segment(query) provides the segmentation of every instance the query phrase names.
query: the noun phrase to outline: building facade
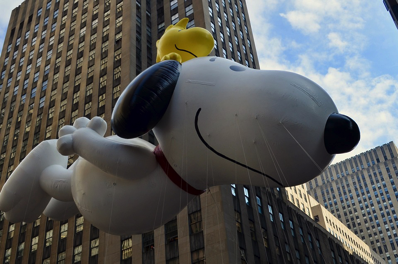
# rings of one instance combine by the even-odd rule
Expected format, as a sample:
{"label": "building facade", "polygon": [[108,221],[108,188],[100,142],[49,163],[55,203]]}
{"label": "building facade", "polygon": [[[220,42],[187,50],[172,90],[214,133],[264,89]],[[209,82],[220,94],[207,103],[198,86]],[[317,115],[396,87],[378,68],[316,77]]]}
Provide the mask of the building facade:
{"label": "building facade", "polygon": [[333,236],[340,242],[345,250],[351,253],[355,253],[368,263],[373,263],[377,264],[386,263],[373,249],[360,238],[331,213],[308,193],[306,184],[285,188],[287,200],[309,216],[312,219]]}
{"label": "building facade", "polygon": [[393,0],[383,0],[383,2],[387,10],[390,14],[397,28],[398,28],[398,2]]}
{"label": "building facade", "polygon": [[307,183],[308,188],[311,195],[345,225],[389,263],[398,263],[398,256],[397,252],[398,240],[397,230],[398,226],[398,218],[395,209],[398,205],[397,176],[398,178],[397,159],[397,148],[393,142],[390,142],[333,165],[328,168],[318,177]]}

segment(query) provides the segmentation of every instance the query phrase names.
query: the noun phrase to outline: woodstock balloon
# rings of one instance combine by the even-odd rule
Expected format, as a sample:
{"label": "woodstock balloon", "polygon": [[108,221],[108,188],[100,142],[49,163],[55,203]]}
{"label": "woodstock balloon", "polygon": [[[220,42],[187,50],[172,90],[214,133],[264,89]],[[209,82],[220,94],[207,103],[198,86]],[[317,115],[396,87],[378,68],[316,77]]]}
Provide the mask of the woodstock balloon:
{"label": "woodstock balloon", "polygon": [[[210,53],[214,44],[211,34],[194,28],[186,29],[188,20],[182,20],[177,25],[169,27],[157,44],[159,62],[136,77],[123,92],[115,106],[112,116],[112,129],[118,135],[106,137],[107,123],[99,117],[77,119],[73,125],[61,127],[58,139],[44,141],[31,151],[14,171],[0,192],[0,208],[10,222],[33,222],[41,214],[57,220],[67,219],[79,212],[96,227],[108,233],[119,235],[138,234],[152,230],[166,223],[184,208],[190,200],[212,186],[234,183],[267,187],[286,187],[305,183],[320,174],[336,154],[350,151],[357,145],[360,135],[358,127],[352,119],[339,113],[333,101],[323,89],[305,77],[290,72],[253,70],[226,59],[215,57],[203,57]],[[158,147],[137,137],[152,129],[159,143]],[[80,155],[73,165],[67,168],[68,155]],[[190,42],[194,36],[196,41],[200,46]]]}
{"label": "woodstock balloon", "polygon": [[162,37],[156,42],[157,52],[157,57],[156,62],[167,60],[175,60],[181,63],[194,58],[206,56],[211,52],[214,46],[214,40],[211,33],[204,28],[194,27],[187,29],[188,18],[184,18],[174,25],[171,25],[167,27]]}

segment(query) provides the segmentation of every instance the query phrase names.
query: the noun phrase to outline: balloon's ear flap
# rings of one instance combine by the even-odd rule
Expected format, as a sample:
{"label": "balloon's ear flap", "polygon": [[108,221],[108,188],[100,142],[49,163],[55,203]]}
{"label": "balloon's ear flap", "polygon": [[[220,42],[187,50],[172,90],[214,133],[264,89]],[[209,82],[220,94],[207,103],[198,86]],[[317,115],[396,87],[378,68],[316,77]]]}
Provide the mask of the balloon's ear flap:
{"label": "balloon's ear flap", "polygon": [[155,126],[163,116],[168,106],[174,91],[176,84],[178,80],[181,68],[181,64],[173,60],[168,60],[156,64],[145,70],[132,81],[123,92],[119,98],[114,108],[112,115],[111,123],[113,131],[119,136],[123,138],[134,138],[145,134]]}

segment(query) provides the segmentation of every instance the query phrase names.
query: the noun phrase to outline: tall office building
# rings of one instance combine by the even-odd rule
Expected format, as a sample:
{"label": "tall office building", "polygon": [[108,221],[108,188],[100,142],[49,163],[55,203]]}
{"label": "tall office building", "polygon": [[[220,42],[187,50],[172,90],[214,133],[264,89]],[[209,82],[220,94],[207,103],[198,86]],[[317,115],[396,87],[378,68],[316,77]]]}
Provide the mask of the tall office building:
{"label": "tall office building", "polygon": [[397,154],[398,150],[394,143],[390,142],[333,165],[328,168],[319,176],[308,183],[309,192],[316,200],[322,204],[336,217],[369,245],[389,263],[398,263],[398,256],[397,252],[398,242],[398,219],[395,208],[398,208],[398,193],[397,189],[398,179],[398,171],[397,167],[398,161]]}
{"label": "tall office building", "polygon": [[285,190],[288,201],[305,213],[339,241],[342,245],[344,249],[352,254],[353,253],[357,254],[367,263],[382,264],[386,263],[376,252],[352,231],[346,226],[308,193],[306,184],[285,188]]}
{"label": "tall office building", "polygon": [[[58,129],[81,116],[91,117],[99,115],[109,122],[112,109],[123,88],[140,72],[155,62],[156,54],[155,42],[163,33],[166,27],[184,17],[190,17],[189,26],[202,26],[212,32],[216,41],[213,55],[225,56],[255,69],[259,66],[246,6],[245,0],[171,0],[144,1],[112,0],[27,0],[14,10],[11,17],[0,59],[0,106],[1,110],[0,123],[1,152],[0,157],[1,186],[26,154],[42,140],[56,138]],[[232,185],[211,188],[195,199],[174,219],[165,225],[145,234],[123,237],[109,235],[100,231],[79,215],[62,222],[54,221],[43,216],[32,223],[10,223],[0,215],[0,262],[7,263],[206,263],[279,263],[287,262],[326,263],[330,259],[347,263],[362,263],[363,259],[356,253],[345,251],[341,243],[304,214],[287,202],[283,191]],[[153,134],[149,133],[145,138],[154,142]]]}
{"label": "tall office building", "polygon": [[395,24],[398,29],[398,2],[394,0],[383,0],[383,2],[387,10],[390,14],[392,18],[395,23]]}
{"label": "tall office building", "polygon": [[[156,61],[156,41],[163,33],[166,27],[184,17],[191,19],[187,27],[201,26],[212,32],[216,41],[213,54],[232,58],[245,65],[255,68],[259,65],[255,48],[245,1],[157,0],[136,1],[120,0],[27,0],[12,12],[0,60],[0,95],[1,113],[0,122],[1,154],[0,158],[1,186],[5,182],[22,159],[42,140],[56,138],[58,129],[66,124],[72,124],[77,117],[85,116],[90,118],[99,115],[109,122],[113,106],[121,92],[135,76]],[[135,258],[143,257],[146,263],[152,263],[156,257],[157,262],[174,263],[187,258],[199,263],[205,258],[203,235],[197,234],[201,232],[201,207],[198,199],[193,205],[183,212],[173,221],[149,234],[122,239],[98,231],[79,215],[62,223],[42,217],[32,224],[13,224],[1,218],[0,262],[11,263],[89,263],[130,262],[132,253]],[[198,242],[190,247],[188,227],[190,222]],[[145,253],[135,252],[137,240]],[[227,251],[219,249],[213,255],[222,255]],[[154,140],[153,133],[145,136],[150,141]],[[206,253],[207,260],[212,256],[209,249]],[[207,229],[213,228],[210,223]],[[191,219],[188,223],[188,213]],[[177,219],[179,229],[177,233]]]}

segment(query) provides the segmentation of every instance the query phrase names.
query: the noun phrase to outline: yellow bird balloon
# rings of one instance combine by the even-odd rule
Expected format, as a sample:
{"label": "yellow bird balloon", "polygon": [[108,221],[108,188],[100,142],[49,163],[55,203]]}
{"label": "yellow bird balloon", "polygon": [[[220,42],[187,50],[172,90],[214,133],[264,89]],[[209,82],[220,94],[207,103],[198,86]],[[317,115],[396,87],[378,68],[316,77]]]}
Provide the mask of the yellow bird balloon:
{"label": "yellow bird balloon", "polygon": [[177,24],[168,26],[163,36],[156,42],[157,52],[157,58],[156,62],[167,60],[175,60],[182,63],[194,58],[208,56],[214,47],[214,40],[210,32],[203,28],[198,27],[186,28],[189,20],[188,18],[184,18],[177,23]]}

